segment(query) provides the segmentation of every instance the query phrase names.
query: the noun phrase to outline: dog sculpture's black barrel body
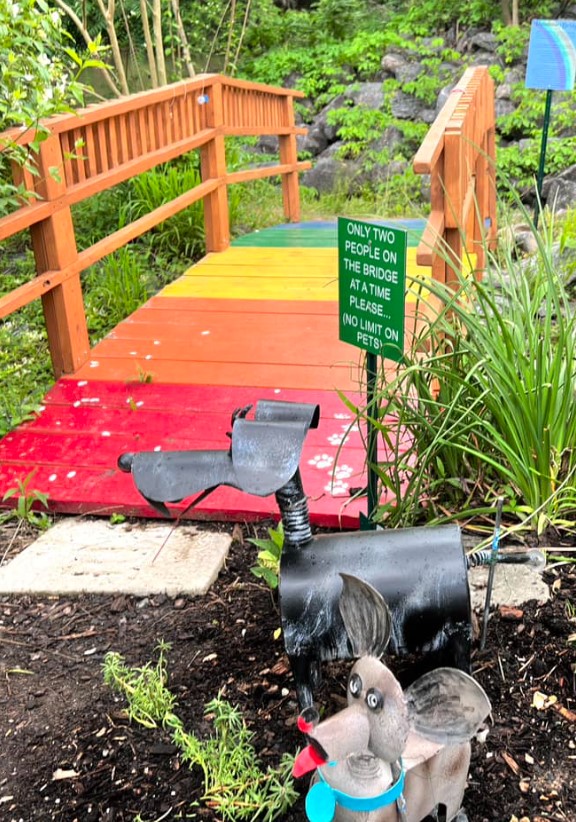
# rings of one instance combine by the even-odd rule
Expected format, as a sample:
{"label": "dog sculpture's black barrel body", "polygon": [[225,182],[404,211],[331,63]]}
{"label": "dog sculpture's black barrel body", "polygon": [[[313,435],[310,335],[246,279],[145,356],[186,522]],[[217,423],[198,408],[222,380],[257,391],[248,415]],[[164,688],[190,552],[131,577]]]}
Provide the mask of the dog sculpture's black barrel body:
{"label": "dog sculpture's black barrel body", "polygon": [[309,702],[308,688],[319,661],[350,658],[352,653],[338,607],[341,584],[340,572],[360,576],[380,592],[389,605],[393,624],[389,650],[398,655],[417,657],[410,665],[404,678],[407,683],[433,668],[445,666],[469,670],[471,645],[471,612],[466,563],[458,526],[445,526],[356,532],[319,535],[302,548],[285,550],[282,555],[280,579],[280,600],[284,643],[293,668],[301,701]]}

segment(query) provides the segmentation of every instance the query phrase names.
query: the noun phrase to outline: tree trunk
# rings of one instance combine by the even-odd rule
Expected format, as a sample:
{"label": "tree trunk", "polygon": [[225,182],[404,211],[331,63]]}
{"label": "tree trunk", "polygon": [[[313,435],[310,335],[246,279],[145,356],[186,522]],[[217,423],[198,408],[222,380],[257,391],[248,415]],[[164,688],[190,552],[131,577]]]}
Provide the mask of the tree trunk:
{"label": "tree trunk", "polygon": [[512,26],[519,26],[519,0],[512,0]]}
{"label": "tree trunk", "polygon": [[109,0],[108,7],[105,6],[103,0],[98,0],[98,5],[105,21],[106,27],[110,41],[114,63],[118,76],[123,94],[128,95],[130,92],[119,45],[115,29],[115,0]]}
{"label": "tree trunk", "polygon": [[161,0],[153,0],[152,12],[153,18],[153,23],[154,43],[159,85],[167,85],[167,77],[165,61],[162,26],[162,15]]}
{"label": "tree trunk", "polygon": [[180,11],[180,0],[171,0],[172,8],[177,26],[183,54],[184,60],[189,77],[195,77],[195,70],[192,62],[189,43],[183,23]]}
{"label": "tree trunk", "polygon": [[[80,19],[73,9],[63,0],[55,0],[56,5],[58,5],[75,25],[88,47],[93,43],[93,40],[89,33],[85,24]],[[104,69],[102,71],[103,77],[115,96],[120,96],[121,92],[117,85],[114,82],[108,70]]]}
{"label": "tree trunk", "polygon": [[140,6],[142,23],[150,77],[151,84],[153,88],[157,88],[159,84],[153,43],[149,24],[148,13],[148,6],[146,0],[140,0]]}

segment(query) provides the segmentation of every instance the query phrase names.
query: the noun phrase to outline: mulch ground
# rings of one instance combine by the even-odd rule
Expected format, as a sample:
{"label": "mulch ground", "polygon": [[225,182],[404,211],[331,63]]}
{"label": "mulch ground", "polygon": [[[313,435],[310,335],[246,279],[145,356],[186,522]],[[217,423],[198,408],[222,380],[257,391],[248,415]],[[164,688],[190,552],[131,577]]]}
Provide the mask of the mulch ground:
{"label": "mulch ground", "polygon": [[[169,642],[170,687],[178,699],[178,712],[187,728],[201,735],[209,732],[203,706],[219,693],[242,710],[263,763],[276,764],[282,752],[294,752],[303,741],[295,726],[298,711],[291,676],[280,639],[273,638],[280,619],[273,596],[248,571],[255,557],[255,548],[237,539],[233,544],[227,567],[205,598],[129,597],[0,597],[0,819],[10,822],[48,820],[88,822],[142,819],[147,822],[193,818],[215,820],[219,818],[201,803],[201,774],[183,764],[167,733],[127,722],[123,701],[102,682],[102,661],[107,650],[121,652],[129,664],[140,666],[153,658],[158,640]],[[564,565],[545,574],[553,589],[552,601],[543,606],[528,602],[520,611],[496,613],[491,621],[486,649],[473,655],[475,674],[493,702],[493,718],[486,740],[473,742],[473,758],[465,800],[470,822],[525,820],[576,821],[576,570]],[[346,674],[335,665],[327,673],[318,701],[330,712],[342,704]],[[29,536],[7,525],[0,529],[0,560],[9,558]],[[301,797],[281,822],[304,822],[302,783]]]}

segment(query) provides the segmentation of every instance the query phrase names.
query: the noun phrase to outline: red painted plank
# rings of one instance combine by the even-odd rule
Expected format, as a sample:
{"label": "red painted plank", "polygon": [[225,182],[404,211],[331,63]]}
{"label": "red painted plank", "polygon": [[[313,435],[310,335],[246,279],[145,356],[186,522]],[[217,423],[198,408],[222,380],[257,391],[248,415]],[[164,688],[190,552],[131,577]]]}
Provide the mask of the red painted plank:
{"label": "red painted plank", "polygon": [[[52,508],[61,513],[108,516],[113,513],[122,513],[129,516],[158,517],[158,515],[136,491],[130,476],[113,469],[64,469],[42,466],[24,462],[19,465],[4,465],[0,467],[0,487],[15,487],[18,479],[23,479],[34,471],[29,490],[38,490],[47,493]],[[187,518],[196,519],[254,520],[270,517],[278,518],[278,510],[273,496],[262,498],[248,495],[234,489],[221,487],[202,502],[200,506],[187,514]],[[365,500],[352,500],[344,491],[338,496],[332,496],[327,489],[331,482],[319,472],[316,477],[312,474],[303,480],[310,489],[310,515],[312,523],[326,527],[357,527],[359,511],[366,509]],[[185,502],[172,507],[176,513],[185,509]],[[60,495],[53,494],[57,486]]]}
{"label": "red painted plank", "polygon": [[[167,384],[138,382],[130,383],[83,380],[62,377],[50,390],[45,398],[45,404],[91,404],[96,402],[102,406],[123,407],[131,402],[143,401],[147,408],[172,409],[176,411],[195,411],[201,413],[218,413],[226,410],[231,414],[235,408],[255,403],[259,399],[274,399],[286,401],[319,404],[322,417],[331,417],[337,414],[351,413],[335,391],[317,389],[309,390],[299,390],[227,386]],[[362,395],[350,393],[349,398],[351,402],[362,403]]]}
{"label": "red painted plank", "polygon": [[[106,409],[86,408],[81,411],[65,408],[48,409],[38,418],[8,435],[0,441],[0,462],[19,461],[32,455],[40,462],[51,462],[55,453],[59,461],[64,461],[68,453],[68,463],[75,466],[80,456],[99,465],[101,461],[107,462],[127,450],[176,450],[227,449],[230,443],[225,433],[230,430],[230,414],[225,414],[209,417],[205,415],[193,416],[159,412],[130,414]],[[306,441],[307,447],[321,453],[327,449],[332,452],[345,442],[346,452],[351,449],[358,450],[360,462],[365,458],[360,429],[337,420],[321,422],[319,428],[309,432]]]}
{"label": "red painted plank", "polygon": [[[45,408],[34,419],[0,441],[0,488],[15,487],[16,477],[22,480],[32,471],[36,471],[31,487],[48,494],[54,509],[64,513],[120,513],[151,517],[154,513],[139,496],[130,478],[117,470],[117,458],[123,451],[227,448],[231,411],[256,399],[272,399],[280,396],[271,390],[256,392],[251,388],[141,384],[134,386],[62,379],[48,394]],[[334,392],[280,392],[281,399],[304,402],[320,400],[322,411],[319,428],[308,433],[301,462],[304,487],[310,498],[311,517],[316,524],[332,527],[356,527],[358,510],[364,510],[366,504],[349,500],[349,488],[365,486],[364,452],[360,431],[354,426],[349,431],[353,416]],[[248,519],[277,515],[274,498],[250,498],[232,489],[223,489],[205,502],[194,516]],[[342,446],[341,440],[347,433],[348,437]]]}

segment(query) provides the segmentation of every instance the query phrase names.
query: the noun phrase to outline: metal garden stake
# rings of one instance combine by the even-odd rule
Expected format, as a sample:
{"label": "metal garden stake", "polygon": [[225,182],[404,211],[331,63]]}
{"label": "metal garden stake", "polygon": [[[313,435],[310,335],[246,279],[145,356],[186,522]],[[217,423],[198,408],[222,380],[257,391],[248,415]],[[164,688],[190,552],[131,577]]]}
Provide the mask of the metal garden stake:
{"label": "metal garden stake", "polygon": [[499,549],[501,521],[504,498],[500,496],[497,501],[494,531],[492,542],[490,562],[486,595],[483,618],[483,624],[480,648],[484,649],[486,640],[490,606],[496,566],[498,559],[498,553]]}

